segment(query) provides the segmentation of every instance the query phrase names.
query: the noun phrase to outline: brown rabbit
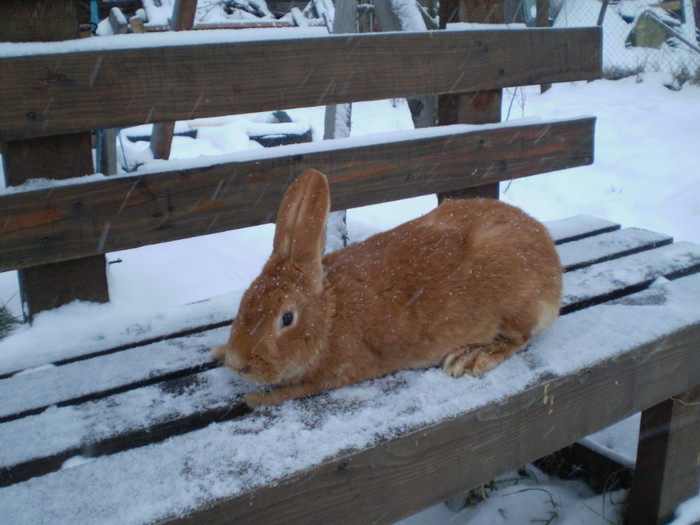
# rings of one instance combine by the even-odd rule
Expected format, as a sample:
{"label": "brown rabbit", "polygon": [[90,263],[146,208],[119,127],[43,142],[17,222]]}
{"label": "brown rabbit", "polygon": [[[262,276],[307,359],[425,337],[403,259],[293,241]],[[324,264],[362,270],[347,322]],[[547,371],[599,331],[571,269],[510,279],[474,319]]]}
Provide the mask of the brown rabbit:
{"label": "brown rabbit", "polygon": [[361,242],[322,257],[326,219],[331,202],[327,178],[316,170],[306,170],[289,188],[281,201],[271,255],[262,272],[243,295],[228,343],[212,350],[212,359],[224,359],[227,366],[246,379],[273,387],[264,394],[249,394],[245,400],[250,406],[273,404],[410,368],[424,368],[441,365],[445,372],[457,378],[465,373],[478,377],[524,347],[533,336],[546,330],[560,313],[562,269],[553,242],[544,226],[515,207],[490,199],[447,200],[430,213]]}

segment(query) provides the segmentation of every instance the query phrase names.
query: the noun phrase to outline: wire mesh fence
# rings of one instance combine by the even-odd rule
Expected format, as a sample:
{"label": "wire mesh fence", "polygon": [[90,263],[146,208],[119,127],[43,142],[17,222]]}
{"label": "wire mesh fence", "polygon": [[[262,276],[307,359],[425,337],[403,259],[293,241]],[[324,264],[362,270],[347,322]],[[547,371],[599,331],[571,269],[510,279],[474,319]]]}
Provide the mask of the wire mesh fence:
{"label": "wire mesh fence", "polygon": [[[667,86],[678,88],[688,80],[700,85],[700,47],[698,43],[698,6],[695,0],[664,1],[660,0],[621,0],[605,2],[601,0],[549,0],[549,20],[553,27],[569,27],[603,25],[603,75],[607,78],[618,78],[638,74],[645,71],[660,71],[668,74]],[[522,12],[522,21],[529,25],[535,25],[538,0],[516,0]]]}

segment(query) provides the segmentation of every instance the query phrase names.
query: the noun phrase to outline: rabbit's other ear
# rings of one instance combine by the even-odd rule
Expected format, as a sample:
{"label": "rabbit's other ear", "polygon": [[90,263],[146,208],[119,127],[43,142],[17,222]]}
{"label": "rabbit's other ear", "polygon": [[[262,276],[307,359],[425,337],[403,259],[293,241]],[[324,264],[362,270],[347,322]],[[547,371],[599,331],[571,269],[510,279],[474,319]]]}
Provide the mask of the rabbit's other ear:
{"label": "rabbit's other ear", "polygon": [[320,281],[322,274],[321,260],[325,236],[325,226],[330,206],[330,192],[328,182],[324,174],[316,170],[309,169],[304,171],[294,183],[288,188],[281,202],[276,224],[273,246],[273,253],[284,257],[297,264],[307,272],[314,272],[310,276],[316,278]]}

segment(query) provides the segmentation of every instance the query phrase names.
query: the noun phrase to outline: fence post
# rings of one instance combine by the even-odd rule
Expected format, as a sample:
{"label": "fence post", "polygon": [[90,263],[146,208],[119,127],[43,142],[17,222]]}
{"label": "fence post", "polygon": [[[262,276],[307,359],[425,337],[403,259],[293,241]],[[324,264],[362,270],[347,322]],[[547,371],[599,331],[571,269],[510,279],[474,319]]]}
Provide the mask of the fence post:
{"label": "fence post", "polygon": [[[537,27],[550,27],[549,18],[549,0],[537,0],[536,7],[537,16],[536,17],[536,23]],[[552,85],[551,83],[545,83],[540,85],[540,89],[541,93],[548,91]]]}
{"label": "fence post", "polygon": [[[501,121],[502,89],[464,93],[440,95],[438,103],[438,124],[445,125],[461,123],[476,124],[496,123]],[[458,22],[505,23],[505,8],[503,0],[441,0],[440,5],[440,29],[445,29],[447,23]],[[499,198],[499,187],[497,183],[451,192],[438,194],[438,201],[450,198],[484,197]]]}
{"label": "fence post", "polygon": [[[150,147],[153,153],[155,159],[169,159],[174,132],[175,122],[162,122],[154,124],[150,143]],[[178,31],[189,30],[193,28],[197,4],[197,0],[175,0],[170,23],[171,30]]]}
{"label": "fence post", "polygon": [[[404,5],[400,5],[400,0],[374,0],[375,16],[382,31],[425,31],[427,28],[418,3]],[[433,95],[420,95],[406,99],[410,109],[415,129],[435,126],[437,121],[437,97]]]}
{"label": "fence post", "polygon": [[[352,103],[346,104],[329,105],[325,107],[324,128],[324,140],[328,140],[351,137]],[[357,0],[335,0],[335,10],[329,30],[333,34],[341,34],[356,33],[357,15]],[[346,246],[348,242],[347,219],[347,210],[337,210],[329,214],[326,229],[326,241],[324,252],[328,253]],[[328,17],[325,22],[329,22]]]}
{"label": "fence post", "polygon": [[[26,317],[30,320],[34,314],[76,300],[103,302],[109,301],[104,254],[81,259],[38,266],[19,271],[20,289]],[[2,144],[5,179],[8,186],[19,185],[31,178],[67,178],[94,173],[92,157],[90,132],[7,142]],[[42,0],[6,0],[0,3],[0,41],[55,41],[79,38],[77,3],[73,0],[57,0],[50,2]]]}

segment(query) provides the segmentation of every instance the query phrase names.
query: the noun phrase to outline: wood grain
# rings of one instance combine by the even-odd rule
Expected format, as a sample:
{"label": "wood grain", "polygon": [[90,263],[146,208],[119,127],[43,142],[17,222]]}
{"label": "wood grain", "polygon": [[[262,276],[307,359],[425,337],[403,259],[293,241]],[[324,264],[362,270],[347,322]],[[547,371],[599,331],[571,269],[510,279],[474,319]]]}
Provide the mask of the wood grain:
{"label": "wood grain", "polygon": [[[175,124],[175,122],[161,122],[153,125],[152,135],[150,145],[151,150],[155,159],[168,159],[170,155]],[[174,0],[171,22],[171,29],[175,31],[191,30],[194,22],[197,6],[197,0]]]}
{"label": "wood grain", "polygon": [[393,34],[335,35],[314,38],[112,50],[11,57],[0,59],[0,122],[0,141],[87,130],[260,111],[407,96],[495,89],[507,86],[599,78],[601,66],[601,34],[599,28],[450,31]]}
{"label": "wood grain", "polygon": [[593,154],[594,117],[569,121],[547,122],[522,126],[472,130],[456,129],[454,134],[394,142],[378,142],[369,146],[350,147],[333,149],[321,144],[318,152],[308,153],[308,145],[286,147],[288,154],[244,162],[221,164],[133,177],[117,177],[94,182],[7,195],[0,199],[0,271],[129,248],[260,224],[273,221],[285,187],[304,169],[313,167],[327,174],[331,184],[332,208],[336,210],[473,186],[592,163]]}
{"label": "wood grain", "polygon": [[700,384],[694,388],[666,400],[644,411],[641,418],[640,441],[637,455],[636,470],[624,523],[639,525],[661,525],[669,522],[679,504],[697,494],[700,469]]}
{"label": "wood grain", "polygon": [[[94,173],[90,133],[83,131],[78,133],[5,142],[1,144],[5,180],[8,186],[19,185],[39,175],[49,179],[64,179]],[[109,299],[104,256],[95,255],[70,263],[62,262],[20,271],[18,276],[25,316],[30,321],[35,313],[77,300],[105,302]],[[49,3],[36,1],[10,1],[0,3],[0,41],[17,42],[27,40],[56,41],[75,38],[80,35],[75,1],[63,0]]]}
{"label": "wood grain", "polygon": [[23,42],[36,41],[52,41],[79,38],[80,34],[78,20],[78,6],[76,0],[53,0],[49,2],[38,0],[3,0],[0,4],[0,20],[2,20],[2,29],[0,29],[1,41]]}
{"label": "wood grain", "polygon": [[[502,89],[493,89],[454,94],[444,94],[438,97],[438,123],[442,125],[461,123],[474,124],[496,123],[501,121]],[[468,0],[443,0],[440,5],[440,20],[447,20],[449,13],[457,9],[459,22],[490,23],[505,23],[505,8],[502,1]],[[467,198],[484,197],[498,199],[500,195],[499,184],[497,182],[490,185],[476,188],[468,188],[446,193],[437,194],[439,201],[451,198]]]}
{"label": "wood grain", "polygon": [[321,467],[293,477],[273,487],[266,487],[195,512],[182,523],[328,523],[390,523],[464,490],[485,482],[504,472],[518,467],[675,394],[700,383],[700,353],[695,351],[700,332],[700,325],[696,324],[674,334],[641,346],[616,358],[608,359],[585,370],[538,385],[504,400],[354,454],[330,460]]}

